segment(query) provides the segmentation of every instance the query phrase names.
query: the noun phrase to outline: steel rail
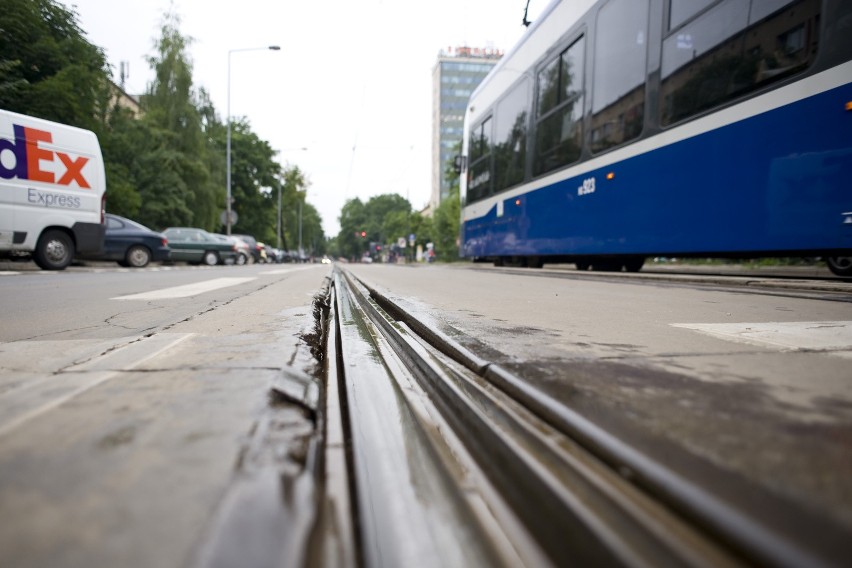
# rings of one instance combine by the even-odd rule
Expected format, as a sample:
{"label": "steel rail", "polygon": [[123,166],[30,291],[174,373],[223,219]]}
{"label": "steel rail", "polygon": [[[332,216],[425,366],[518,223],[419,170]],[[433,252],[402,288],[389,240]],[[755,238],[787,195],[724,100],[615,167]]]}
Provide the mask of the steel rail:
{"label": "steel rail", "polygon": [[632,284],[644,284],[680,286],[698,286],[717,289],[727,289],[750,293],[768,294],[786,297],[806,297],[845,302],[851,302],[852,280],[848,278],[834,277],[800,277],[753,274],[733,274],[694,272],[643,271],[636,273],[627,272],[581,271],[554,266],[541,269],[517,268],[505,267],[469,267],[463,268],[483,272],[495,272],[535,277],[628,282]]}
{"label": "steel rail", "polygon": [[[358,566],[506,566],[518,564],[519,552],[504,544],[508,538],[491,519],[491,513],[481,503],[466,465],[454,459],[456,451],[451,440],[441,435],[446,426],[419,391],[406,366],[363,310],[363,305],[350,291],[340,272],[336,271],[334,277],[334,308],[336,319],[333,341],[337,356],[333,371],[338,383],[344,435],[346,439]],[[538,560],[533,550],[527,557]]]}
{"label": "steel rail", "polygon": [[[781,566],[816,566],[831,565],[832,561],[772,531],[744,513],[717,499],[706,491],[634,449],[591,422],[508,371],[478,356],[438,330],[432,329],[389,297],[363,281],[358,281],[368,298],[363,301],[373,306],[372,315],[390,335],[394,329],[411,329],[414,337],[505,394],[531,414],[570,439],[608,466],[608,470],[626,478],[632,486],[666,507],[705,537],[709,539],[731,559],[750,564]],[[450,419],[455,419],[457,428],[472,430],[477,427],[465,421],[474,411],[452,396],[447,385],[453,381],[435,382],[436,370],[426,370],[421,357],[419,377],[433,375],[424,385],[438,405],[443,405]],[[503,442],[496,437],[479,449],[479,454],[490,453]],[[409,353],[415,351],[407,339],[396,341],[398,350]],[[675,563],[690,564],[696,559],[688,554],[679,558],[674,550]],[[709,550],[699,547],[699,557]],[[651,564],[660,564],[659,557],[653,557],[656,561]],[[535,519],[524,519],[534,524]],[[380,312],[387,315],[377,317]]]}
{"label": "steel rail", "polygon": [[[664,505],[587,449],[588,439],[577,442],[549,424],[561,408],[533,408],[524,400],[525,386],[513,383],[511,376],[476,357],[445,337],[436,342],[436,333],[411,317],[399,317],[402,309],[347,274],[335,268],[335,290],[340,330],[340,362],[350,425],[353,475],[364,564],[385,566],[387,558],[408,559],[403,549],[422,552],[435,546],[458,546],[457,535],[437,541],[428,535],[434,521],[470,528],[463,549],[477,541],[476,558],[465,558],[469,565],[505,564],[542,565],[542,554],[550,564],[650,566],[716,566],[748,564],[757,560],[716,535]],[[427,499],[419,488],[420,502],[406,501],[406,491],[437,474],[441,488]],[[424,517],[418,507],[441,509],[453,498],[462,504],[449,519]],[[618,445],[621,465],[635,465],[641,475],[648,466],[638,454]],[[377,441],[397,424],[408,423],[407,429],[396,435],[407,442]],[[413,453],[432,456],[428,467],[411,468]],[[392,462],[400,457],[395,452],[407,453],[408,467],[394,472]],[[388,501],[405,503],[403,512],[383,511]],[[463,559],[458,549],[440,562],[447,566]],[[382,517],[406,521],[401,535],[398,526]],[[811,558],[798,555],[786,558],[785,564]],[[510,546],[493,548],[503,537]],[[409,444],[419,444],[415,452]]]}

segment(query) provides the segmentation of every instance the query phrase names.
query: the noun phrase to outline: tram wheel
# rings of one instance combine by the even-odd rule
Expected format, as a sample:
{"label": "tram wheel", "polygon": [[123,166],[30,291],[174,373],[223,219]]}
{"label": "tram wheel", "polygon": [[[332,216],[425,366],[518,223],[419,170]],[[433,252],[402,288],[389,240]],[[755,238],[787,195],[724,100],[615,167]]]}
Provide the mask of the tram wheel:
{"label": "tram wheel", "polygon": [[837,276],[848,277],[852,277],[852,257],[827,257],[827,264],[830,271]]}
{"label": "tram wheel", "polygon": [[645,261],[645,258],[640,258],[636,259],[629,259],[624,262],[624,267],[625,271],[630,272],[639,272],[643,266]]}

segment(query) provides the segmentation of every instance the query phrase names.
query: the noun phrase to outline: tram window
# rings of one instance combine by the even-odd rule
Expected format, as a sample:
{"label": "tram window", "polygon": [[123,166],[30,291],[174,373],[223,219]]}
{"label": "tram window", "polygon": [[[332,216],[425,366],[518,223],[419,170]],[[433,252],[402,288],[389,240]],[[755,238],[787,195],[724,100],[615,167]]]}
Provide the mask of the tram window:
{"label": "tram window", "polygon": [[469,145],[469,161],[467,191],[466,202],[473,202],[487,197],[491,192],[491,119],[490,117],[471,130]]}
{"label": "tram window", "polygon": [[671,0],[669,23],[669,30],[677,27],[717,0]]}
{"label": "tram window", "polygon": [[579,160],[582,144],[582,119],[584,96],[583,80],[584,68],[585,38],[581,37],[558,56],[544,66],[537,74],[537,115],[533,167],[533,174],[538,175]]}
{"label": "tram window", "polygon": [[648,15],[648,0],[610,0],[600,9],[596,26],[595,45],[595,60],[592,101],[591,147],[594,152],[599,152],[637,137],[641,134],[644,118]]}
{"label": "tram window", "polygon": [[686,24],[663,41],[662,66],[661,70],[662,122],[667,125],[689,117],[787,77],[804,69],[814,60],[817,50],[821,0],[725,0]]}
{"label": "tram window", "polygon": [[522,182],[525,175],[529,98],[529,80],[523,80],[517,85],[498,103],[494,117],[495,122],[494,145],[494,191],[499,191]]}

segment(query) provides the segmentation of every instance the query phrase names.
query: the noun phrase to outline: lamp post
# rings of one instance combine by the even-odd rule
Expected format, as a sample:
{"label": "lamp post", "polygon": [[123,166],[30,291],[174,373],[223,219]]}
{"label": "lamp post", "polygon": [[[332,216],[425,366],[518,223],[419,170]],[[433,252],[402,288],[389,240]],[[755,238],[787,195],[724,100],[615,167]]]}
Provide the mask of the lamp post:
{"label": "lamp post", "polygon": [[227,124],[226,147],[226,176],[227,180],[226,213],[226,234],[231,236],[232,218],[231,170],[231,124],[230,101],[230,91],[231,83],[230,79],[231,73],[231,54],[235,52],[244,51],[271,50],[276,51],[280,50],[280,46],[272,45],[273,46],[250,48],[245,48],[229,50],[228,55],[227,96]]}

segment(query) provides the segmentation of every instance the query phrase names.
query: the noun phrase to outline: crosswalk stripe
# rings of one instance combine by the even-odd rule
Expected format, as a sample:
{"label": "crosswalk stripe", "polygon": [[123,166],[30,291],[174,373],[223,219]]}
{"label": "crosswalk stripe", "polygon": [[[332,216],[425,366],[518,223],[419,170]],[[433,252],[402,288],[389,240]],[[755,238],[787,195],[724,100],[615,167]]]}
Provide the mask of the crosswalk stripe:
{"label": "crosswalk stripe", "polygon": [[238,278],[234,277],[227,277],[208,280],[196,283],[168,288],[147,292],[110,298],[114,300],[151,300],[181,298],[193,296],[204,293],[223,288],[241,284],[257,279],[253,277]]}

